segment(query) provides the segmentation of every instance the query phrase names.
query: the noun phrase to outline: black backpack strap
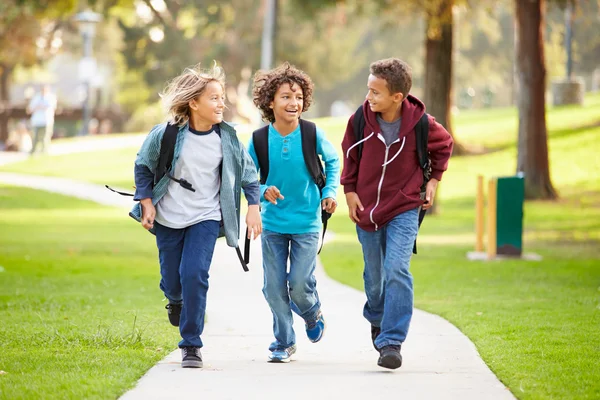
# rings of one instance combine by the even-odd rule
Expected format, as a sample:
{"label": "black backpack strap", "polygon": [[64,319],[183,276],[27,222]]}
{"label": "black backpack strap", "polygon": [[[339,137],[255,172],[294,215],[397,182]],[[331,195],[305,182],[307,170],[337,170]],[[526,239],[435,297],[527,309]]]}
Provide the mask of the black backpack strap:
{"label": "black backpack strap", "polygon": [[155,171],[154,184],[156,185],[165,174],[171,167],[173,159],[177,135],[179,131],[179,126],[168,123],[162,138],[160,151],[158,163]]}
{"label": "black backpack strap", "polygon": [[251,241],[248,237],[248,228],[246,228],[245,238],[244,251],[244,256],[243,260],[247,265],[250,261],[250,253]]}
{"label": "black backpack strap", "polygon": [[[353,123],[353,129],[355,137],[355,143],[361,141],[364,137],[364,130],[366,125],[363,111],[363,105],[360,105],[354,114]],[[358,156],[358,160],[360,160],[362,155],[362,148],[363,144],[362,143],[357,146]]]}
{"label": "black backpack strap", "polygon": [[317,254],[320,254],[321,251],[324,243],[324,239],[327,229],[328,221],[332,214],[324,210],[322,210],[322,219],[323,229],[321,241]]}
{"label": "black backpack strap", "polygon": [[321,191],[325,185],[325,176],[322,164],[317,152],[317,142],[316,125],[312,122],[301,119],[300,124],[303,156],[308,170],[314,181]]}
{"label": "black backpack strap", "polygon": [[260,174],[260,180],[261,184],[265,185],[268,176],[269,170],[269,150],[268,140],[269,126],[267,125],[254,131],[252,135],[253,144],[259,165],[257,166],[259,170]]}
{"label": "black backpack strap", "polygon": [[123,196],[134,197],[134,194],[132,193],[130,193],[119,191],[110,187],[109,185],[105,185],[105,187],[111,191],[121,195]]}
{"label": "black backpack strap", "polygon": [[[424,180],[423,185],[426,184],[430,177],[430,160],[428,150],[429,117],[427,113],[424,113],[423,115],[417,123],[415,127],[416,139],[416,144],[417,154],[420,166],[422,168],[424,175]],[[424,189],[424,186],[421,188]]]}
{"label": "black backpack strap", "polygon": [[[265,185],[269,172],[269,145],[268,141],[269,127],[270,126],[266,125],[254,131],[252,135],[253,145],[257,158],[258,163],[257,167],[260,174],[260,183]],[[242,258],[241,252],[237,254],[245,271],[247,271],[247,265],[250,260],[250,254],[251,242],[248,238],[248,227],[246,230],[244,248],[244,254]]]}
{"label": "black backpack strap", "polygon": [[240,249],[239,246],[236,246],[235,251],[236,249],[236,253],[244,271],[248,273],[249,269],[246,262],[245,261]]}
{"label": "black backpack strap", "polygon": [[[415,127],[417,154],[420,166],[423,172],[423,183],[421,189],[421,194],[424,198],[427,182],[429,181],[431,174],[431,168],[428,150],[429,116],[425,112]],[[419,210],[418,221],[418,227],[420,228],[422,222],[426,214],[427,210],[421,209]],[[417,255],[417,249],[416,238],[413,247],[413,253]]]}
{"label": "black backpack strap", "polygon": [[[316,125],[312,122],[300,119],[300,124],[302,139],[302,147],[305,163],[313,179],[321,191],[325,187],[326,179],[322,163],[317,152],[317,144]],[[321,216],[323,226],[322,239],[317,254],[320,254],[323,246],[328,220],[331,216],[331,214],[322,209]]]}

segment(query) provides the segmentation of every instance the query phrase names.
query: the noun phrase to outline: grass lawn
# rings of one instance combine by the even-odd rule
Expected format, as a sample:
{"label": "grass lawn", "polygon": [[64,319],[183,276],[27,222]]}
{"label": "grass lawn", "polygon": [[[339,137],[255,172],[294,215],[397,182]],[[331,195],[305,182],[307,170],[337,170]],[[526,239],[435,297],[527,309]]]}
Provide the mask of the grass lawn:
{"label": "grass lawn", "polygon": [[[549,142],[552,180],[562,196],[558,202],[528,202],[525,207],[524,250],[541,254],[544,258],[542,262],[513,261],[469,262],[464,255],[474,247],[474,199],[476,176],[513,175],[516,163],[516,135],[517,117],[515,109],[498,109],[463,112],[455,118],[455,135],[462,142],[492,150],[482,155],[453,158],[439,190],[440,215],[426,218],[419,237],[419,255],[413,258],[412,269],[415,279],[415,299],[417,307],[442,316],[460,328],[476,345],[484,360],[519,399],[600,399],[600,235],[600,159],[596,156],[600,151],[600,95],[589,95],[585,107],[568,107],[548,110]],[[137,148],[91,154],[43,157],[5,167],[0,170],[71,177],[98,183],[107,183],[126,188],[132,185],[132,165]],[[360,289],[362,285],[361,251],[340,190],[340,206],[329,227],[336,233],[335,241],[325,246],[321,257],[327,271],[335,279]],[[148,284],[138,286],[158,292],[154,258],[147,254],[154,247],[138,239],[130,240],[138,231],[125,234],[132,225],[119,213],[82,203],[98,219],[93,222],[96,237],[139,248],[139,260],[147,258],[143,269],[149,273]],[[48,270],[48,279],[63,282],[85,258],[86,252],[80,251],[59,268]],[[11,246],[23,246],[14,252],[17,259],[35,246],[24,244],[23,225],[13,224],[0,238],[11,237]],[[335,145],[340,143],[347,121],[332,118],[317,121]],[[110,308],[109,299],[116,295],[107,292],[94,294],[105,306],[91,313],[96,322],[91,331],[110,320],[102,317]],[[121,257],[110,252],[113,246],[103,247],[112,268]],[[127,275],[114,284],[127,286],[142,278]],[[143,369],[126,368],[131,384]],[[96,269],[89,279],[110,280],[110,273],[103,279]],[[119,237],[112,236],[110,226],[119,225]],[[13,218],[15,211],[6,212],[0,196],[0,210]],[[166,325],[163,316],[151,305],[159,321]],[[7,287],[24,291],[22,286],[12,283]],[[126,337],[129,331],[123,328],[119,337]],[[148,336],[148,341],[159,341],[160,337]],[[142,272],[121,267],[119,271]],[[122,317],[124,327],[132,320]],[[83,301],[74,293],[72,301]],[[137,264],[123,261],[123,265],[131,266]],[[98,257],[94,257],[89,263],[97,263]],[[135,301],[123,295],[123,301]]]}
{"label": "grass lawn", "polygon": [[163,297],[158,287],[159,274],[153,238],[123,217],[123,211],[67,197],[27,189],[0,186],[0,369],[7,373],[0,376],[0,399],[76,399],[117,398],[153,365],[176,347],[179,332],[168,323],[161,301]]}

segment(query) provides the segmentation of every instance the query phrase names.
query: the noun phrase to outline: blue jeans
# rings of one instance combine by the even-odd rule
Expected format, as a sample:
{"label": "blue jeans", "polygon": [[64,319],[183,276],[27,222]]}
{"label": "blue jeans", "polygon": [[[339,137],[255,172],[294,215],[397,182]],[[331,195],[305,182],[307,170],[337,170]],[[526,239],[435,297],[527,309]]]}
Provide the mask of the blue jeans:
{"label": "blue jeans", "polygon": [[380,348],[388,345],[399,345],[403,343],[407,335],[413,311],[413,280],[409,268],[413,246],[418,230],[418,209],[414,209],[396,216],[385,226],[374,232],[367,232],[357,226],[357,234],[363,250],[364,264],[364,284],[367,301],[364,307],[363,315],[373,326],[381,327],[381,332],[375,342],[376,347]]}
{"label": "blue jeans", "polygon": [[209,270],[220,226],[220,221],[209,220],[181,229],[172,229],[154,222],[156,230],[156,240],[159,254],[161,278],[160,287],[169,301],[173,303],[183,303],[179,328],[182,339],[179,343],[179,347],[193,346],[198,348],[203,346],[200,336],[203,333],[208,286]]}
{"label": "blue jeans", "polygon": [[[292,310],[306,321],[312,321],[316,319],[320,308],[320,301],[316,289],[316,279],[314,275],[319,237],[319,232],[300,234],[282,234],[263,229],[262,238],[262,247],[264,278],[263,293],[273,314],[273,327],[275,340],[269,347],[270,351],[285,349],[295,344],[296,340],[293,328],[293,321]],[[290,262],[289,274],[287,270],[288,257]]]}

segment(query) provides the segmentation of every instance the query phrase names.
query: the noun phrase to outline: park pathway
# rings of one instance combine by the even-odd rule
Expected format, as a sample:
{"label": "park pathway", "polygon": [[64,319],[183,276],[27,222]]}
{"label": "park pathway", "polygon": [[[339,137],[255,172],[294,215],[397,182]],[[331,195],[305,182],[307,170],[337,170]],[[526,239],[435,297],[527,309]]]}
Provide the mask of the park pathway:
{"label": "park pathway", "polygon": [[[298,341],[298,351],[290,364],[267,364],[268,346],[272,339],[272,317],[261,292],[262,279],[259,241],[253,243],[250,272],[243,273],[234,251],[219,239],[212,265],[203,352],[206,367],[198,370],[181,368],[179,350],[175,351],[148,371],[133,389],[123,395],[122,400],[179,399],[186,398],[215,399],[345,399],[459,399],[464,400],[515,399],[509,390],[498,380],[481,359],[470,340],[443,318],[415,309],[409,337],[403,346],[404,366],[395,372],[376,366],[377,354],[370,341],[370,326],[362,316],[364,294],[328,278],[320,264],[317,271],[318,288],[328,326],[322,342],[311,344],[305,336],[303,323],[296,317],[295,325]],[[59,178],[42,177],[0,172],[0,183],[28,187],[73,196],[124,209],[124,219],[131,200],[108,191],[101,186]],[[0,153],[0,165],[7,162],[6,153]]]}

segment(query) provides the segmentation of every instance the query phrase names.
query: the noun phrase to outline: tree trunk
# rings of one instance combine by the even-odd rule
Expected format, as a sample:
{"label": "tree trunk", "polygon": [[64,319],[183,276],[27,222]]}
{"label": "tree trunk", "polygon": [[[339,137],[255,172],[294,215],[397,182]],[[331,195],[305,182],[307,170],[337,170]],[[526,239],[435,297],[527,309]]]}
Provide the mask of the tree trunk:
{"label": "tree trunk", "polygon": [[[452,134],[451,118],[452,70],[453,48],[453,21],[452,8],[455,0],[443,0],[440,6],[427,13],[426,30],[426,57],[425,66],[424,99],[428,112]],[[455,141],[453,154],[458,155],[466,153],[464,147]]]}
{"label": "tree trunk", "polygon": [[525,195],[527,199],[555,199],[557,194],[550,180],[545,109],[546,72],[544,58],[544,44],[543,37],[545,6],[545,0],[515,0],[516,8],[517,46],[516,50],[518,89],[518,98],[517,102],[519,118],[517,172],[525,175]]}
{"label": "tree trunk", "polygon": [[[10,76],[14,68],[5,64],[0,64],[0,109],[4,109],[4,108],[9,106],[10,95],[9,86],[10,80]],[[8,114],[4,112],[0,112],[0,145],[6,142],[8,138]]]}

